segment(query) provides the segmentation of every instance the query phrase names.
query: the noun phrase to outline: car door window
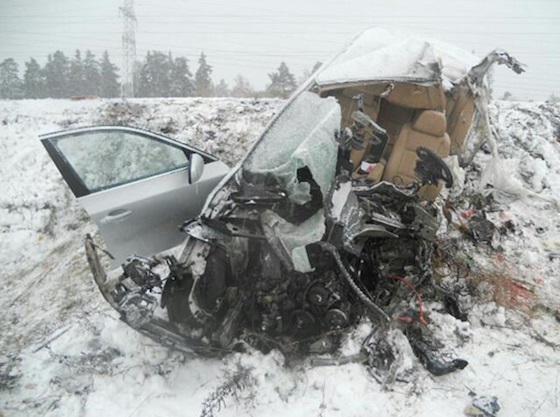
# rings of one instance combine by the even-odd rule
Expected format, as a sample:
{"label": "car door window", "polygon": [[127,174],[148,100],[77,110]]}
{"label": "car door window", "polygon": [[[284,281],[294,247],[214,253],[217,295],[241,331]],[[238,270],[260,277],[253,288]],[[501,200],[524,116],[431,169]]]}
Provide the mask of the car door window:
{"label": "car door window", "polygon": [[54,140],[54,145],[71,166],[77,175],[88,189],[91,192],[153,176],[188,166],[188,158],[184,150],[164,142],[137,133],[117,130],[82,132],[77,134],[58,138]]}

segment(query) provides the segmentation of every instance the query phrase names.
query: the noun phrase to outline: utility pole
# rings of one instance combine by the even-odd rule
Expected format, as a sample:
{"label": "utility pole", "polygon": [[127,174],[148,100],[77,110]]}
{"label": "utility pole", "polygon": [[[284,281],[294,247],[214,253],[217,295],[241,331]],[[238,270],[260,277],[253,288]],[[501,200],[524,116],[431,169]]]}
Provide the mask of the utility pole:
{"label": "utility pole", "polygon": [[120,12],[123,18],[122,50],[123,56],[121,91],[121,95],[123,98],[130,97],[134,97],[134,67],[136,60],[136,45],[135,36],[137,21],[134,11],[134,0],[123,0],[123,7],[120,7]]}

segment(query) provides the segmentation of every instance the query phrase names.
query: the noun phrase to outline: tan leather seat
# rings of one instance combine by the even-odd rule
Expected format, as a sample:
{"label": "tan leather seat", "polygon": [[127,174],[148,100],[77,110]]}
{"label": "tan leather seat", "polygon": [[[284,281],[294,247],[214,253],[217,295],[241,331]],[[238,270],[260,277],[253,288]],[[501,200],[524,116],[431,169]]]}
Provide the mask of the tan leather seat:
{"label": "tan leather seat", "polygon": [[446,102],[443,88],[439,85],[426,86],[409,83],[396,83],[391,92],[387,95],[386,100],[395,105],[412,109],[420,109],[443,110]]}
{"label": "tan leather seat", "polygon": [[[442,157],[448,157],[450,148],[450,140],[446,130],[446,119],[443,113],[432,110],[425,110],[420,112],[412,123],[406,123],[401,130],[393,148],[384,173],[383,180],[391,182],[397,185],[407,185],[417,180],[414,170],[418,158],[416,154],[416,149],[421,146],[428,148],[432,150]],[[431,200],[435,199],[441,190],[441,186],[426,186],[421,190],[421,194],[426,198]]]}
{"label": "tan leather seat", "polygon": [[384,157],[388,159],[390,155],[402,128],[405,124],[412,121],[415,110],[394,105],[385,100],[382,100],[378,117],[377,122],[381,127],[385,129],[389,137],[389,140],[387,144]]}

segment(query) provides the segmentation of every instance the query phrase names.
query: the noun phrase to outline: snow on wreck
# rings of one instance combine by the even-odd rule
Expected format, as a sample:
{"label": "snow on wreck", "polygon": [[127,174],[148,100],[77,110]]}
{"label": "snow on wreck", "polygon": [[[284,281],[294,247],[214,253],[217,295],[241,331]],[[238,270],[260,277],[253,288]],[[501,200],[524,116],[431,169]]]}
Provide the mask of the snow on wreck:
{"label": "snow on wreck", "polygon": [[[380,358],[380,351],[391,349],[389,334],[400,325],[413,350],[430,371],[438,376],[466,367],[466,360],[443,361],[431,348],[422,329],[425,319],[418,290],[430,285],[435,236],[439,226],[439,208],[434,202],[443,186],[452,187],[453,175],[443,159],[455,154],[465,163],[481,141],[471,135],[473,124],[478,123],[483,137],[490,132],[486,113],[487,97],[484,76],[492,63],[502,63],[521,73],[521,65],[505,52],[493,51],[484,60],[441,42],[372,29],[362,33],[304,84],[270,123],[242,161],[224,179],[208,199],[201,217],[182,226],[188,236],[177,258],[166,258],[167,269],[134,259],[123,266],[125,272],[118,280],[105,281],[93,244],[87,243],[90,263],[104,296],[122,315],[123,319],[141,332],[175,348],[203,353],[229,352],[239,340],[266,352],[276,347],[287,356],[336,354],[345,332],[367,315],[375,325],[363,345],[372,358]],[[157,299],[151,292],[164,285],[161,306],[166,308],[170,323],[165,324],[153,314]],[[418,298],[418,311],[411,312],[411,293]],[[368,360],[359,354],[356,360]]]}
{"label": "snow on wreck", "polygon": [[[337,150],[341,141],[347,141],[342,147],[348,148],[352,180],[372,184],[387,182],[403,187],[418,181],[416,170],[417,148],[427,148],[453,165],[459,161],[465,164],[471,161],[484,140],[492,142],[487,113],[488,96],[485,76],[492,63],[505,64],[519,74],[523,70],[521,64],[504,52],[495,50],[483,59],[443,41],[373,27],[358,35],[329,62],[321,67],[293,96],[256,142],[236,170],[222,182],[226,183],[239,169],[247,183],[255,183],[255,174],[273,176],[279,185],[288,191],[288,198],[298,206],[309,204],[312,198],[309,183],[298,178],[298,169],[309,168],[311,178],[318,183],[323,197],[334,181]],[[320,209],[299,230],[306,239],[288,239],[284,242],[301,272],[311,270],[302,252],[306,244],[321,240],[324,232],[324,218]],[[269,224],[274,223],[280,235],[295,235],[294,219],[275,220],[269,216]],[[426,184],[419,190],[422,197],[433,201],[441,191],[443,183]],[[319,99],[333,97],[337,103]],[[217,204],[223,197],[223,193],[218,193]]]}
{"label": "snow on wreck", "polygon": [[340,103],[343,115],[342,127],[351,124],[352,100],[359,93],[364,95],[365,109],[369,116],[388,131],[390,151],[405,123],[412,123],[421,111],[430,110],[445,115],[445,132],[449,137],[449,154],[460,156],[463,163],[469,163],[480,144],[472,145],[477,149],[467,149],[468,139],[477,111],[485,124],[487,120],[486,108],[488,99],[485,76],[492,63],[504,64],[517,73],[523,72],[523,67],[517,60],[502,50],[491,51],[483,60],[469,52],[435,39],[419,37],[415,35],[378,28],[372,28],[361,33],[339,54],[316,73],[312,82],[321,96],[334,96]]}

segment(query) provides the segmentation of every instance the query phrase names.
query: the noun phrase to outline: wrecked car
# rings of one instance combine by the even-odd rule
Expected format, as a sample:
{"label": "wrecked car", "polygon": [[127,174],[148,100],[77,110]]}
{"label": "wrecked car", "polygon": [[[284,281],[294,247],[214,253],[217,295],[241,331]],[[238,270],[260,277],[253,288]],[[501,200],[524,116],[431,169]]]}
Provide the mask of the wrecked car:
{"label": "wrecked car", "polygon": [[[456,156],[460,163],[468,163],[481,143],[480,136],[489,135],[485,75],[492,63],[504,64],[521,73],[521,64],[504,52],[494,51],[481,61],[471,54],[440,42],[394,34],[378,28],[362,32],[342,51],[310,77],[271,122],[237,167],[227,173],[210,193],[208,184],[201,182],[218,161],[196,150],[189,167],[192,185],[201,184],[200,196],[209,195],[199,215],[193,221],[186,213],[192,203],[185,198],[174,199],[173,189],[168,189],[169,202],[153,202],[145,226],[158,222],[161,205],[180,212],[184,242],[176,250],[152,255],[170,247],[140,246],[123,260],[123,250],[116,248],[117,236],[106,216],[125,217],[135,197],[140,207],[147,187],[128,197],[120,179],[98,188],[98,173],[81,172],[69,156],[57,164],[76,196],[88,201],[85,208],[97,222],[110,251],[115,251],[118,268],[106,274],[100,258],[102,252],[90,236],[86,240],[86,253],[95,280],[106,300],[119,312],[123,321],[158,342],[189,353],[219,355],[251,346],[264,351],[276,349],[291,357],[331,355],[337,352],[345,332],[362,320],[370,319],[377,336],[392,326],[402,326],[416,355],[433,374],[440,375],[466,367],[466,360],[441,361],[421,330],[426,321],[419,290],[431,282],[434,241],[440,222],[438,199],[443,187],[451,188],[454,178],[445,159]],[[64,153],[65,132],[42,138],[52,156]],[[84,192],[85,188],[113,194],[111,212]],[[126,238],[133,240],[146,237],[140,229]],[[74,186],[63,169],[74,172]],[[170,174],[154,170],[158,179]],[[140,155],[136,157],[138,166],[144,165]]]}

